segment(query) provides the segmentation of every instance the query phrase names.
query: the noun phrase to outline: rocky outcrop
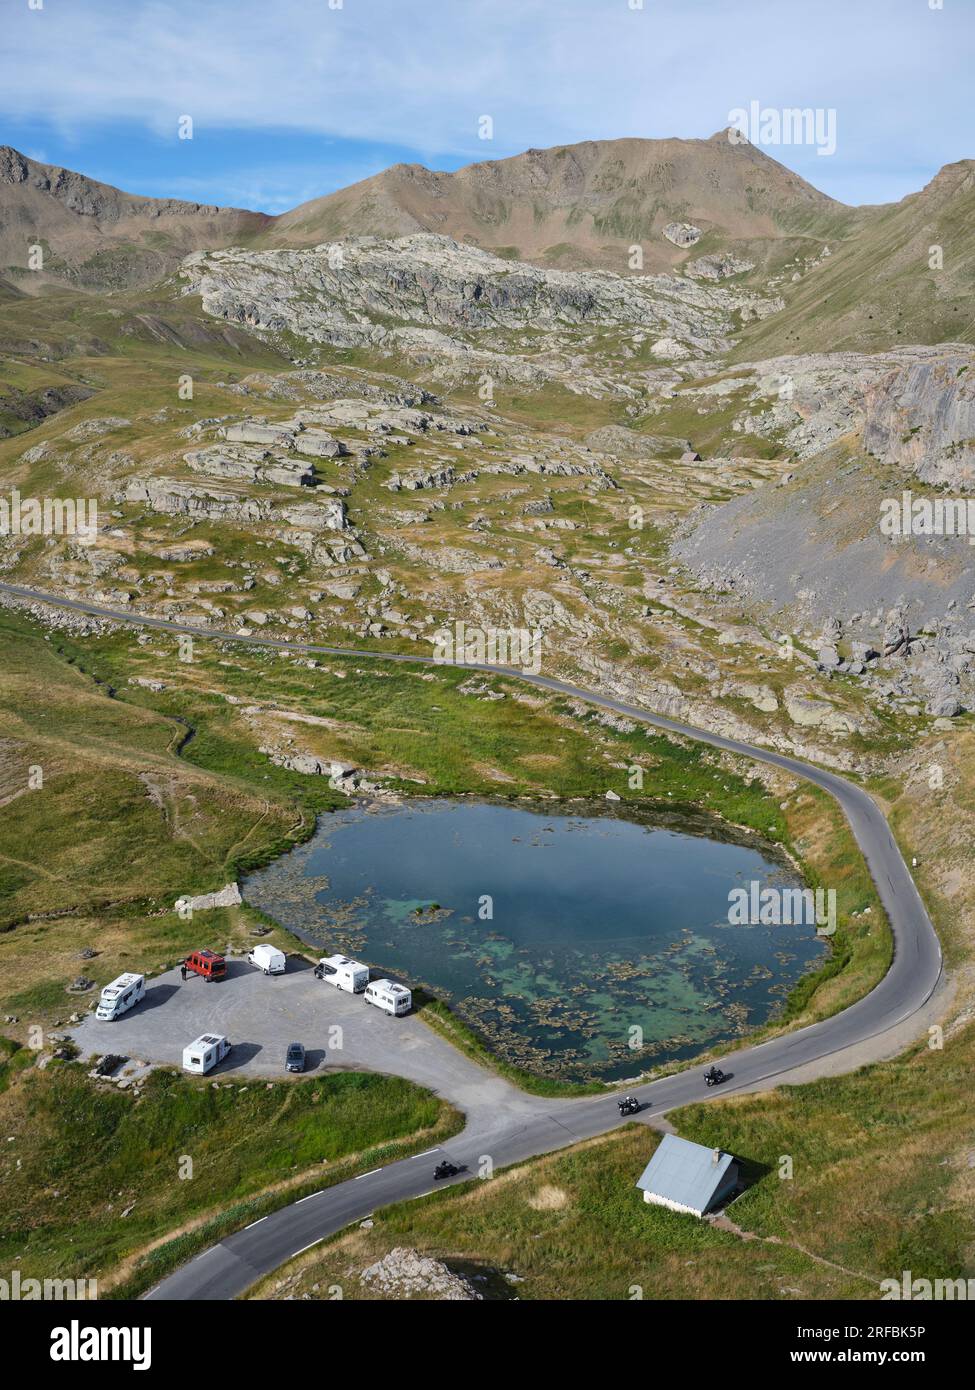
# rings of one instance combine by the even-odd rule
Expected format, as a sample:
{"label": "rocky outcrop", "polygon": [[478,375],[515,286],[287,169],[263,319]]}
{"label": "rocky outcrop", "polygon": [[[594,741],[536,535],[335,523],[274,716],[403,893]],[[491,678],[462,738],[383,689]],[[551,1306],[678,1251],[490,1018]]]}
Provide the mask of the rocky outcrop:
{"label": "rocky outcrop", "polygon": [[223,432],[227,442],[263,446],[269,449],[297,451],[299,454],[322,458],[337,458],[348,453],[344,445],[330,434],[320,429],[307,429],[301,419],[271,425],[264,421],[246,420],[226,426]]}
{"label": "rocky outcrop", "polygon": [[290,487],[313,487],[316,481],[314,465],[307,461],[278,456],[259,448],[238,447],[217,445],[186,453],[183,458],[191,470],[214,478],[256,484],[262,483]]}
{"label": "rocky outcrop", "polygon": [[739,274],[744,274],[755,269],[754,263],[731,253],[727,252],[722,254],[714,254],[701,257],[688,263],[684,268],[686,274],[691,277],[717,281]]}
{"label": "rocky outcrop", "polygon": [[674,222],[666,225],[663,229],[663,234],[666,239],[678,247],[685,248],[695,245],[703,235],[703,231],[692,224],[685,222]]}
{"label": "rocky outcrop", "polygon": [[416,1297],[442,1301],[480,1301],[483,1297],[466,1278],[452,1271],[444,1262],[421,1254],[416,1250],[396,1247],[380,1260],[364,1269],[359,1276],[361,1282],[371,1290],[383,1295],[400,1299]]}
{"label": "rocky outcrop", "polygon": [[117,500],[142,504],[157,512],[172,515],[185,515],[202,520],[230,522],[245,525],[261,522],[277,522],[309,532],[340,531],[345,527],[345,503],[338,499],[318,500],[290,505],[280,505],[235,490],[163,477],[131,479]]}
{"label": "rocky outcrop", "polygon": [[860,727],[855,719],[846,713],[837,709],[828,702],[807,696],[802,692],[792,690],[785,692],[785,708],[793,723],[801,727],[823,729],[828,732],[845,734],[857,731]]}
{"label": "rocky outcrop", "polygon": [[[400,339],[415,349],[417,330],[562,329],[574,326],[640,325],[699,353],[722,350],[739,314],[768,312],[773,303],[746,291],[714,288],[674,275],[622,276],[610,272],[548,270],[509,260],[435,234],[419,234],[388,241],[367,237],[300,251],[228,250],[190,255],[180,268],[189,293],[200,294],[207,313],[270,332],[292,332],[311,340],[340,346],[379,345]],[[389,327],[390,321],[408,324],[414,328]]]}
{"label": "rocky outcrop", "polygon": [[864,448],[885,462],[895,464],[928,485],[975,490],[975,353],[967,349],[950,350],[902,365],[871,386],[866,393],[866,416],[863,438]]}
{"label": "rocky outcrop", "polygon": [[592,449],[627,459],[656,457],[674,453],[680,455],[692,449],[691,440],[679,437],[663,436],[639,432],[620,425],[607,425],[592,431],[586,438],[586,444]]}
{"label": "rocky outcrop", "polygon": [[189,896],[183,896],[176,900],[175,908],[182,913],[234,906],[242,904],[242,898],[236,882],[227,885],[221,890],[193,897]]}
{"label": "rocky outcrop", "polygon": [[[426,469],[418,468],[405,473],[395,472],[391,474],[385,485],[388,490],[396,492],[422,490],[432,488],[446,488],[451,486],[458,480],[454,469],[450,464],[439,467]],[[476,477],[476,473],[465,475],[465,479]]]}

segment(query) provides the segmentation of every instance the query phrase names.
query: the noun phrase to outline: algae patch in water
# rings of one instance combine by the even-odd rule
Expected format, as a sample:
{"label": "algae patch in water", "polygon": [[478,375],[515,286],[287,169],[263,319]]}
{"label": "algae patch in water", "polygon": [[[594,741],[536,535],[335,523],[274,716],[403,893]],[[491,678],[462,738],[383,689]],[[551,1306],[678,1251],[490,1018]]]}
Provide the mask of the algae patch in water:
{"label": "algae patch in water", "polygon": [[378,811],[355,807],[323,818],[313,839],[246,880],[246,898],[325,951],[343,950],[444,998],[503,1058],[537,1073],[575,1079],[621,1079],[651,1064],[689,1055],[767,1021],[804,971],[822,958],[814,926],[735,926],[728,922],[728,892],[745,881],[800,887],[792,870],[774,855],[708,822],[670,824],[605,815],[563,815],[492,802],[418,800]]}

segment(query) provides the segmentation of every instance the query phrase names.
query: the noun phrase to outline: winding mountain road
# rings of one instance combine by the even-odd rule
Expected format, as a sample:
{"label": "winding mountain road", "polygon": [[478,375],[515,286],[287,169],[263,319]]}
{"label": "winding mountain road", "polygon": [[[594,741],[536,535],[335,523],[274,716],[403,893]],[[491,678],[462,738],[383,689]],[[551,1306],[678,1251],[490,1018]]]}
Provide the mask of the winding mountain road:
{"label": "winding mountain road", "polygon": [[[937,936],[909,871],[879,807],[864,789],[839,775],[776,752],[715,734],[549,677],[485,665],[475,669],[521,681],[747,758],[775,765],[824,789],[839,802],[862,852],[891,925],[894,943],[893,964],[875,988],[849,1008],[816,1024],[737,1051],[719,1064],[732,1075],[722,1088],[706,1091],[697,1067],[633,1088],[644,1107],[640,1118],[647,1122],[682,1104],[764,1085],[818,1062],[824,1071],[828,1060],[852,1048],[851,1066],[866,1060],[864,1045],[881,1057],[884,1043],[927,1005],[942,976],[942,956]],[[621,1123],[613,1094],[569,1100],[550,1100],[518,1094],[518,1104],[472,1115],[465,1130],[441,1149],[401,1161],[337,1185],[280,1210],[203,1252],[152,1290],[149,1299],[230,1299],[285,1261],[386,1204],[423,1195],[433,1188],[432,1167],[443,1156],[465,1169],[455,1182],[606,1132]],[[194,635],[199,638],[349,658],[433,664],[433,657],[359,650],[235,634],[112,609],[0,582],[0,593],[116,622]]]}

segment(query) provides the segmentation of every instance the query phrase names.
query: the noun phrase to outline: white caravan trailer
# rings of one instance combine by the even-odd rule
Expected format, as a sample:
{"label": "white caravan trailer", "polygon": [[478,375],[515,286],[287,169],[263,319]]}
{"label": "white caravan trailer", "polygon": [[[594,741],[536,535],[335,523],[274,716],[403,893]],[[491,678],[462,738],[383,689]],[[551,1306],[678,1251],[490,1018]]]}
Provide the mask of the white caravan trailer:
{"label": "white caravan trailer", "polygon": [[226,1057],[232,1048],[226,1036],[220,1035],[204,1034],[183,1049],[183,1069],[191,1073],[204,1074],[208,1072]]}
{"label": "white caravan trailer", "polygon": [[342,955],[336,955],[322,959],[315,972],[318,977],[335,986],[348,992],[361,993],[369,983],[369,967]]}
{"label": "white caravan trailer", "polygon": [[411,989],[387,979],[382,979],[369,984],[364,995],[366,1001],[382,1009],[388,1014],[398,1016],[405,1014],[410,1010],[412,1001]]}
{"label": "white caravan trailer", "polygon": [[262,944],[255,947],[247,956],[248,962],[262,970],[265,975],[284,973],[286,968],[286,958],[283,952],[269,944]]}
{"label": "white caravan trailer", "polygon": [[103,988],[96,1011],[96,1018],[101,1021],[112,1021],[120,1017],[131,1009],[144,998],[146,993],[144,975],[125,972]]}

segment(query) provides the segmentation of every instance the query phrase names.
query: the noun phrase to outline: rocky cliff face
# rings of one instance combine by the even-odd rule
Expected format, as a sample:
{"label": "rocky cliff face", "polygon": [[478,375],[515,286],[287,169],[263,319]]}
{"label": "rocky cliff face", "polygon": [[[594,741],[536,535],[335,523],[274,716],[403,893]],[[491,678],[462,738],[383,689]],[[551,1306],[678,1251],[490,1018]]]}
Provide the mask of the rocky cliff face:
{"label": "rocky cliff face", "polygon": [[[710,589],[733,593],[805,634],[825,670],[852,670],[884,698],[907,701],[919,694],[930,714],[951,715],[975,703],[975,599],[968,534],[890,536],[881,530],[882,504],[916,481],[959,495],[975,486],[975,389],[975,351],[950,345],[902,349],[894,354],[841,354],[776,360],[748,367],[753,403],[740,418],[755,433],[765,425],[803,461],[779,486],[702,511],[675,545],[674,551]],[[786,400],[766,398],[784,383]]]}
{"label": "rocky cliff face", "polygon": [[926,484],[969,491],[975,487],[975,374],[973,353],[960,349],[902,365],[873,384],[866,393],[863,441],[865,449],[887,463],[894,463]]}

